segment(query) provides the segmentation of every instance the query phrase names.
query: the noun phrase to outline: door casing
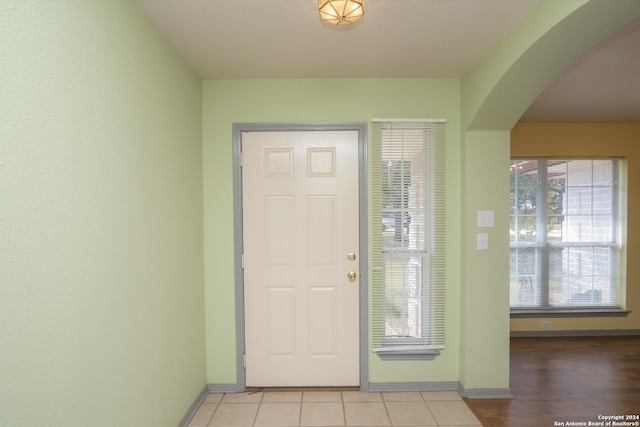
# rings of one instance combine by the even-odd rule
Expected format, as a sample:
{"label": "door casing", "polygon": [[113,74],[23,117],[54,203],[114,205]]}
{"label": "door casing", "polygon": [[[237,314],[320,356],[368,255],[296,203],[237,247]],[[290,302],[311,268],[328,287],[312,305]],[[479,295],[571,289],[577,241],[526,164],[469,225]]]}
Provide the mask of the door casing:
{"label": "door casing", "polygon": [[368,230],[367,163],[367,122],[304,122],[302,123],[233,123],[232,128],[232,133],[234,216],[234,262],[235,284],[236,360],[236,380],[235,391],[243,393],[246,389],[246,374],[244,366],[245,344],[244,280],[244,274],[242,265],[243,243],[242,171],[240,164],[241,160],[242,132],[331,131],[358,131],[359,197],[359,232],[360,236],[359,247],[359,284],[360,290],[359,294],[360,310],[359,316],[360,330],[359,356],[360,362],[360,389],[368,392],[368,244]]}

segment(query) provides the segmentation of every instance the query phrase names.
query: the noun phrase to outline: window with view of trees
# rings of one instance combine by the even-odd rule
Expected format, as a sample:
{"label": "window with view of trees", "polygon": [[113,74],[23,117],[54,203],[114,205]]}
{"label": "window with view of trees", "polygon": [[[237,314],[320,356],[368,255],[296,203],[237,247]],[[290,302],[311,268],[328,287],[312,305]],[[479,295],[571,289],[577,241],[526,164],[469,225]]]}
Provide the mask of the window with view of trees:
{"label": "window with view of trees", "polygon": [[444,170],[444,121],[401,120],[374,123],[373,149],[375,158],[372,177],[374,218],[379,218],[380,230],[372,235],[372,306],[374,351],[381,355],[386,352],[410,354],[433,354],[444,347],[444,254],[445,241]]}
{"label": "window with view of trees", "polygon": [[557,309],[561,310],[617,307],[618,223],[618,173],[619,161],[615,159],[512,159],[510,167],[510,303],[512,310],[537,308],[550,310]]}

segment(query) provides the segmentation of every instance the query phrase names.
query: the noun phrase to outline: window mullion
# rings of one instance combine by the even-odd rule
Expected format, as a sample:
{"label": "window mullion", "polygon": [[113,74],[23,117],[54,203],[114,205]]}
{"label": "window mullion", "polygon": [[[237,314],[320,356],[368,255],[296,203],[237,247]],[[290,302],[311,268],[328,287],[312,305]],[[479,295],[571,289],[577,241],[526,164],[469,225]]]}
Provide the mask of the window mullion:
{"label": "window mullion", "polygon": [[538,250],[538,263],[539,272],[538,276],[539,301],[540,306],[545,307],[549,307],[549,283],[550,279],[549,262],[549,247],[547,237],[548,236],[547,229],[548,217],[547,219],[548,207],[547,199],[548,195],[548,164],[546,160],[538,160],[538,183],[537,206],[537,227],[536,231],[537,235],[537,241],[541,246]]}
{"label": "window mullion", "polygon": [[[619,196],[619,188],[620,173],[618,161],[614,161],[612,165],[613,182],[614,190],[612,193],[612,226],[609,238],[611,242],[618,242],[622,240],[618,237],[619,229],[618,219],[619,217],[619,205],[620,201]],[[617,283],[616,279],[618,274],[618,259],[617,252],[619,248],[617,244],[610,249],[610,253],[614,253],[610,258],[610,279],[612,283]],[[616,300],[616,296],[618,292],[617,286],[609,286],[609,300]]]}

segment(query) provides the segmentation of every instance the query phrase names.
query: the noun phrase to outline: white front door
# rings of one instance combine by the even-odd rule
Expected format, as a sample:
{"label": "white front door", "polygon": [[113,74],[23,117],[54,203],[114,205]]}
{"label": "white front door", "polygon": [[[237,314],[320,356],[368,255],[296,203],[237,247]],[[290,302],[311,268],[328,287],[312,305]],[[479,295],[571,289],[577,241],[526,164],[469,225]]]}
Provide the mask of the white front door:
{"label": "white front door", "polygon": [[242,170],[246,375],[246,385],[250,387],[289,386],[359,386],[359,283],[358,135],[358,131],[292,131],[288,132],[246,132],[242,134],[243,165]]}

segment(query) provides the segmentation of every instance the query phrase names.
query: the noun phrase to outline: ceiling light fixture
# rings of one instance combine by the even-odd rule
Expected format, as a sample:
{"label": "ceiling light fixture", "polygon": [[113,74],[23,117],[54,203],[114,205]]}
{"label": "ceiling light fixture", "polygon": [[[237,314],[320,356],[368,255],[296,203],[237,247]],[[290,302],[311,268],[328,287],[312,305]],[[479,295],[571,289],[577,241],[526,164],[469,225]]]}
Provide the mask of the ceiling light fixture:
{"label": "ceiling light fixture", "polygon": [[336,25],[353,23],[359,19],[364,15],[363,2],[365,0],[318,0],[318,8],[321,18],[325,21]]}

